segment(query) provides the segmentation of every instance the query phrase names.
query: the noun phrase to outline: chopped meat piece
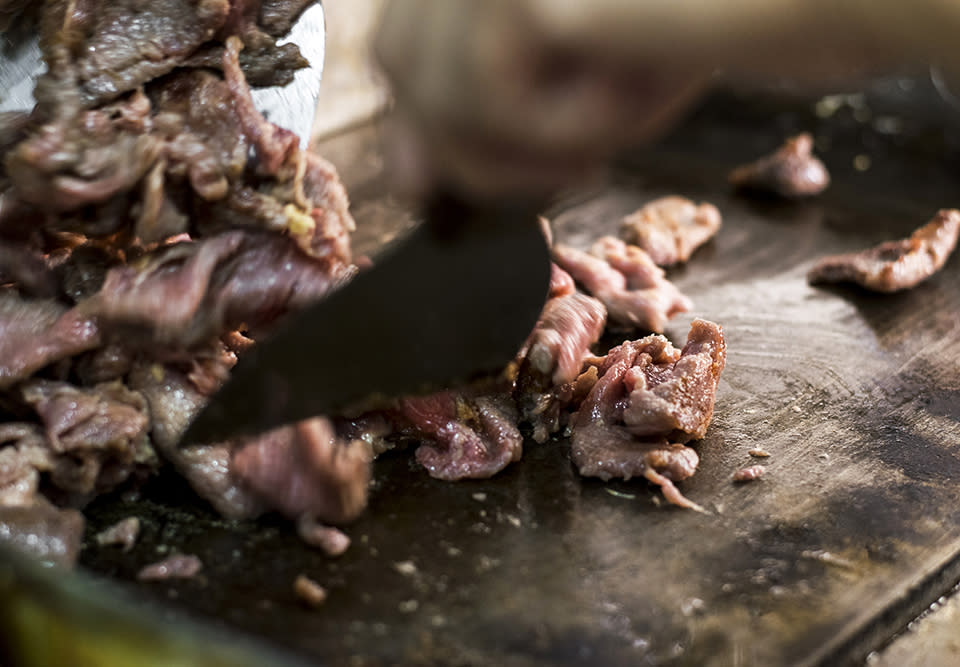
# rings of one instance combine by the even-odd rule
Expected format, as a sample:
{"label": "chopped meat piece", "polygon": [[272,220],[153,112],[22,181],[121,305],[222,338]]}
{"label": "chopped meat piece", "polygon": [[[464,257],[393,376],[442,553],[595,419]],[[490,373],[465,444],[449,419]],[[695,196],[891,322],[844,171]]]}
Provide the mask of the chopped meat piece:
{"label": "chopped meat piece", "polygon": [[0,492],[0,506],[19,506],[28,507],[38,500],[37,494],[40,480],[40,472],[48,472],[53,467],[53,456],[39,427],[35,424],[10,422],[0,425]]}
{"label": "chopped meat piece", "polygon": [[198,494],[212,504],[217,511],[229,518],[247,518],[256,516],[264,511],[265,505],[231,470],[232,449],[227,442],[181,448],[177,445],[181,435],[191,420],[205,404],[207,397],[198,391],[185,374],[170,365],[150,364],[139,364],[131,371],[129,385],[143,394],[150,408],[152,442],[161,456],[172,464]]}
{"label": "chopped meat piece", "polygon": [[704,437],[712,416],[718,382],[725,363],[726,347],[721,327],[701,319],[692,322],[687,341],[682,351],[677,350],[664,339],[645,339],[637,344],[638,350],[632,368],[625,374],[624,383],[629,391],[628,403],[623,410],[623,420],[630,432],[641,437],[666,437],[674,441],[684,442]]}
{"label": "chopped meat piece", "polygon": [[575,292],[549,299],[533,332],[526,343],[524,355],[520,362],[514,394],[523,417],[534,425],[533,437],[538,442],[543,442],[560,427],[560,413],[565,395],[570,394],[566,386],[575,380],[581,371],[584,358],[590,353],[590,346],[600,338],[606,319],[606,311],[597,299]]}
{"label": "chopped meat piece", "polygon": [[[69,113],[37,129],[5,156],[6,169],[16,197],[47,213],[65,213],[89,205],[104,203],[115,195],[129,191],[145,174],[161,153],[162,144],[157,137],[130,126],[129,116],[146,117],[150,111],[149,101],[140,93],[122,104],[124,111],[106,109]],[[57,225],[65,229],[80,226],[79,230],[89,234],[107,235],[118,231],[114,225],[104,225],[103,219],[97,219],[94,225],[75,225],[72,218],[63,218]]]}
{"label": "chopped meat piece", "polygon": [[609,320],[620,324],[662,333],[668,319],[691,308],[693,303],[665,278],[663,272],[639,247],[628,246],[614,237],[605,237],[597,241],[589,254],[557,243],[553,248],[554,261],[567,271],[607,308]]}
{"label": "chopped meat piece", "polygon": [[191,578],[198,574],[204,566],[202,562],[196,555],[174,554],[162,560],[144,567],[137,573],[137,579],[141,581],[160,581],[178,578]]}
{"label": "chopped meat piece", "polygon": [[326,589],[316,582],[305,575],[299,574],[294,583],[294,593],[298,598],[311,607],[319,607],[326,601],[328,593]]}
{"label": "chopped meat piece", "polygon": [[311,515],[303,514],[297,520],[297,534],[303,542],[309,545],[320,549],[329,556],[340,556],[349,548],[351,541],[347,535],[337,528],[323,524]]}
{"label": "chopped meat piece", "polygon": [[133,547],[138,537],[140,529],[140,521],[138,517],[133,516],[124,519],[98,533],[94,538],[99,546],[120,546],[124,552],[130,551]]}
{"label": "chopped meat piece", "polygon": [[[133,0],[69,2],[57,0],[46,10],[42,24],[45,33],[41,41],[52,76],[62,76],[62,69],[67,66],[73,71],[81,103],[88,107],[114,98],[172,70],[181,63],[202,44],[213,37],[226,20],[230,7],[230,0],[159,0],[149,3]],[[69,54],[69,61],[65,64],[57,54],[61,50]],[[41,87],[52,84],[41,81]]]}
{"label": "chopped meat piece", "polygon": [[13,283],[23,296],[38,298],[53,298],[57,296],[58,286],[44,259],[37,253],[28,248],[3,243],[0,247],[0,283]]}
{"label": "chopped meat piece", "polygon": [[766,458],[770,456],[770,453],[763,449],[757,448],[748,450],[748,454],[751,456],[757,458]]}
{"label": "chopped meat piece", "polygon": [[69,309],[53,301],[25,301],[6,289],[0,293],[0,388],[8,387],[53,362],[93,349],[100,344],[100,332],[94,321],[82,315],[75,309]]}
{"label": "chopped meat piece", "polygon": [[116,382],[80,388],[62,382],[34,379],[23,384],[20,389],[22,399],[35,410],[41,419],[49,447],[55,455],[50,472],[51,482],[61,490],[84,499],[94,492],[110,490],[124,481],[138,468],[152,469],[156,467],[156,458],[147,436],[148,419],[144,397]]}
{"label": "chopped meat piece", "polygon": [[110,270],[99,293],[82,305],[83,312],[96,317],[107,328],[132,328],[149,332],[146,341],[189,348],[245,325],[255,332],[266,327],[288,312],[298,309],[322,297],[353,272],[347,265],[330,266],[303,253],[294,243],[282,236],[242,230],[235,230],[201,241],[180,243],[162,248],[137,264],[120,266]]}
{"label": "chopped meat piece", "polygon": [[401,431],[422,441],[415,454],[417,461],[424,466],[432,477],[447,480],[490,477],[521,457],[523,439],[516,425],[517,419],[516,411],[508,395],[471,397],[451,392],[443,392],[429,396],[405,398],[399,401],[399,414],[406,423]]}
{"label": "chopped meat piece", "polygon": [[720,327],[702,320],[695,320],[682,353],[661,336],[651,335],[644,339],[625,343],[611,350],[599,366],[597,380],[571,422],[572,458],[581,474],[605,478],[643,476],[660,486],[669,501],[694,508],[671,484],[694,474],[699,460],[696,452],[680,444],[668,442],[679,436],[686,440],[694,436],[701,437],[712,415],[717,378],[723,365],[724,349]]}
{"label": "chopped meat piece", "polygon": [[856,253],[833,255],[820,260],[809,272],[807,278],[810,283],[854,282],[868,289],[889,293],[914,287],[941,269],[953,251],[960,235],[960,211],[953,209],[944,209],[939,211],[930,222],[916,230],[908,239],[886,242],[867,250]]}
{"label": "chopped meat piece", "polygon": [[760,479],[765,474],[766,468],[762,465],[754,465],[737,470],[732,476],[732,482],[747,482]]}
{"label": "chopped meat piece", "polygon": [[820,194],[829,185],[830,177],[823,163],[812,154],[813,138],[809,133],[803,133],[789,139],[775,152],[752,163],[738,167],[731,172],[729,179],[734,186],[742,189],[769,193],[788,198],[796,198]]}
{"label": "chopped meat piece", "polygon": [[268,505],[293,518],[307,513],[324,522],[339,524],[355,519],[366,506],[372,456],[368,446],[361,441],[343,442],[337,438],[331,422],[324,418],[314,418],[261,435],[239,446],[232,459],[231,470]]}
{"label": "chopped meat piece", "polygon": [[625,217],[621,224],[620,235],[628,243],[642,248],[658,266],[669,266],[681,262],[686,262],[695,250],[715,235],[721,226],[721,214],[713,204],[705,203],[698,205],[686,198],[675,196],[668,196],[650,202],[635,212]]}
{"label": "chopped meat piece", "polygon": [[71,567],[76,561],[82,542],[84,523],[82,513],[72,509],[59,509],[41,498],[35,503],[28,506],[0,506],[0,540],[42,561],[50,562],[63,567]]}

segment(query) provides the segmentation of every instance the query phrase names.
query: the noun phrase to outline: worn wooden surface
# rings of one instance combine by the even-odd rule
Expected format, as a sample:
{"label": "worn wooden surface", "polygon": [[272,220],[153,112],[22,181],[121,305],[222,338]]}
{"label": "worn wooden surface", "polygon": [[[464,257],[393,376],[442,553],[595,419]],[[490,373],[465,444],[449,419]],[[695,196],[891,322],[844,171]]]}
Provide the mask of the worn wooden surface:
{"label": "worn wooden surface", "polygon": [[[370,509],[349,531],[354,545],[337,561],[299,545],[288,526],[276,520],[234,524],[219,521],[182,491],[161,491],[132,504],[104,501],[93,508],[90,532],[134,510],[144,518],[144,538],[126,557],[89,547],[82,559],[89,570],[127,581],[163,547],[200,554],[206,564],[203,580],[139,587],[174,614],[193,612],[326,664],[428,664],[455,665],[623,664],[734,665],[821,664],[860,660],[950,587],[960,573],[960,258],[954,257],[940,275],[908,293],[882,297],[851,288],[815,289],[805,283],[804,272],[824,253],[858,248],[907,234],[940,207],[954,206],[956,164],[942,150],[956,139],[951,130],[908,138],[909,122],[893,134],[850,106],[819,120],[807,105],[742,106],[730,97],[714,101],[660,148],[626,162],[603,188],[568,195],[552,213],[558,236],[580,246],[617,226],[618,218],[657,195],[679,194],[716,203],[725,217],[721,233],[670,277],[695,301],[694,310],[670,323],[667,334],[681,344],[693,316],[722,323],[730,348],[712,427],[696,448],[702,458],[698,475],[680,485],[685,494],[711,511],[706,515],[670,507],[643,481],[608,483],[580,479],[571,467],[567,442],[528,443],[523,460],[491,480],[451,484],[432,480],[403,453],[379,460]],[[775,146],[788,132],[812,129],[836,183],[823,197],[804,203],[757,202],[732,195],[723,181],[728,168]],[[360,248],[373,248],[411,217],[383,191],[375,130],[368,128],[323,146],[351,184]],[[291,583],[302,571],[329,588],[329,599],[319,610],[307,610],[294,600]],[[771,452],[764,479],[747,485],[732,485],[730,474],[755,461],[746,453],[757,446]],[[872,164],[864,172],[852,166],[857,155],[869,155]]]}

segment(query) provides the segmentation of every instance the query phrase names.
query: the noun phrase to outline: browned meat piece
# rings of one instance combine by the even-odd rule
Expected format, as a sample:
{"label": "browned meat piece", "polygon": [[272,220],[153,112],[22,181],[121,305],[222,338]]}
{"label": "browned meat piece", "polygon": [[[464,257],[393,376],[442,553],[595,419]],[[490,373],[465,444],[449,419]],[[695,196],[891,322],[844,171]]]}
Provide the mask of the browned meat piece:
{"label": "browned meat piece", "polygon": [[203,562],[195,555],[174,554],[162,560],[144,567],[137,573],[137,579],[141,581],[160,581],[178,578],[191,578],[197,575],[203,568]]}
{"label": "browned meat piece", "polygon": [[294,592],[297,597],[310,607],[319,607],[326,601],[328,593],[326,589],[316,582],[305,575],[298,575],[294,583]]}
{"label": "browned meat piece", "polygon": [[355,519],[366,506],[372,456],[369,447],[361,441],[344,442],[338,439],[331,422],[324,418],[315,418],[269,432],[239,446],[232,459],[231,471],[269,506],[292,518],[307,513],[324,523],[339,524]]}
{"label": "browned meat piece", "polygon": [[525,347],[525,353],[520,362],[514,394],[523,418],[534,425],[533,437],[538,442],[543,442],[560,427],[560,414],[565,396],[570,393],[564,385],[574,382],[582,368],[583,360],[602,333],[606,319],[606,310],[597,299],[576,292],[549,299],[538,322]]}
{"label": "browned meat piece", "polygon": [[953,209],[939,210],[930,222],[916,230],[909,238],[898,241],[890,241],[861,252],[829,256],[819,261],[808,273],[808,281],[813,284],[822,283],[853,282],[871,290],[888,293],[911,288],[922,282],[941,269],[953,251],[960,235],[960,211]]}
{"label": "browned meat piece", "polygon": [[349,548],[351,541],[349,537],[338,528],[326,525],[310,515],[304,514],[297,519],[297,533],[301,540],[308,545],[321,549],[326,555],[334,557],[342,555]]}
{"label": "browned meat piece", "polygon": [[[81,103],[87,107],[110,100],[174,69],[205,42],[211,39],[224,23],[230,9],[230,0],[158,0],[146,4],[137,0],[68,2],[64,0],[50,2],[44,13],[42,45],[53,76],[63,76],[62,69],[68,67],[74,74]],[[64,63],[62,54],[69,54],[69,61]]]}
{"label": "browned meat piece", "polygon": [[36,502],[41,472],[48,472],[53,466],[53,456],[42,432],[36,424],[9,422],[0,425],[0,506],[30,506]]}
{"label": "browned meat piece", "polygon": [[124,552],[130,551],[134,546],[139,534],[140,526],[140,521],[138,517],[133,516],[124,519],[96,534],[95,539],[99,546],[120,546]]}
{"label": "browned meat piece", "polygon": [[[150,103],[143,94],[136,94],[116,108],[87,111],[69,110],[32,133],[5,156],[6,170],[17,198],[45,212],[60,213],[75,210],[87,205],[102,204],[117,194],[129,191],[145,174],[161,153],[162,145],[157,137],[142,132],[130,118],[136,118],[141,122],[150,115]],[[97,219],[96,225],[83,226],[82,232],[105,235],[114,233],[118,229]],[[57,225],[68,230],[73,226],[71,219],[62,219]]]}
{"label": "browned meat piece", "polygon": [[613,349],[599,364],[597,380],[571,422],[572,458],[581,474],[603,478],[643,476],[660,486],[669,501],[688,507],[697,508],[695,504],[686,500],[672,484],[694,474],[699,459],[694,451],[680,444],[669,444],[670,440],[701,437],[711,417],[718,376],[723,366],[724,348],[720,326],[696,319],[682,353],[661,336],[652,335],[642,340],[627,342]]}
{"label": "browned meat piece", "polygon": [[401,432],[421,442],[415,454],[417,461],[424,466],[432,477],[450,481],[468,478],[478,479],[489,478],[522,456],[522,437],[516,425],[518,415],[508,394],[473,397],[451,392],[443,392],[429,396],[400,399],[398,409]]}
{"label": "browned meat piece", "polygon": [[630,432],[641,437],[666,437],[673,441],[685,442],[703,437],[712,418],[717,387],[720,375],[725,365],[726,347],[721,326],[698,318],[692,323],[687,341],[682,351],[675,349],[666,339],[649,337],[637,343],[638,351],[632,367],[623,379],[629,393],[629,399],[623,413],[623,420]]}
{"label": "browned meat piece", "polygon": [[260,0],[258,25],[267,33],[278,38],[287,34],[291,29],[293,24],[302,12],[309,6],[313,4],[315,0]]}
{"label": "browned meat piece", "polygon": [[144,339],[148,343],[188,347],[203,343],[244,325],[254,332],[261,331],[284,315],[322,297],[353,272],[347,265],[330,265],[306,255],[291,241],[283,236],[237,230],[196,242],[186,242],[164,247],[136,264],[120,266],[110,270],[100,292],[80,306],[84,313],[97,318],[106,329],[128,331],[132,328],[148,334]]}
{"label": "browned meat piece", "polygon": [[117,382],[82,388],[56,381],[33,379],[20,386],[22,400],[35,410],[41,420],[48,445],[54,456],[51,461],[50,480],[57,488],[82,500],[88,499],[93,493],[107,491],[126,481],[136,469],[153,470],[158,462],[147,436],[148,419],[144,397]]}
{"label": "browned meat piece", "polygon": [[693,303],[665,278],[664,274],[640,248],[629,246],[612,237],[605,237],[597,241],[589,254],[561,244],[553,246],[554,260],[606,306],[610,322],[661,333],[670,318],[691,308]]}
{"label": "browned meat piece", "polygon": [[8,291],[0,292],[0,388],[8,387],[51,363],[97,347],[100,343],[100,331],[94,322],[74,309],[70,310],[54,301],[25,301]]}
{"label": "browned meat piece", "polygon": [[765,474],[766,468],[762,465],[754,465],[737,470],[732,476],[732,482],[747,482],[760,479]]}
{"label": "browned meat piece", "polygon": [[676,196],[668,196],[650,202],[635,212],[625,217],[621,224],[620,235],[627,243],[640,247],[648,254],[654,263],[660,266],[669,266],[681,262],[686,262],[695,250],[715,235],[721,226],[721,214],[714,205],[707,203],[696,204],[688,199]]}
{"label": "browned meat piece", "polygon": [[829,174],[823,163],[812,154],[813,138],[809,133],[803,133],[789,139],[775,152],[752,163],[738,167],[730,173],[729,180],[737,188],[774,194],[787,198],[796,198],[817,195],[827,188],[830,182]]}
{"label": "browned meat piece", "polygon": [[42,561],[49,562],[62,567],[72,567],[76,561],[82,542],[84,527],[84,518],[78,511],[71,509],[58,509],[40,497],[37,502],[28,506],[0,506],[0,540]]}

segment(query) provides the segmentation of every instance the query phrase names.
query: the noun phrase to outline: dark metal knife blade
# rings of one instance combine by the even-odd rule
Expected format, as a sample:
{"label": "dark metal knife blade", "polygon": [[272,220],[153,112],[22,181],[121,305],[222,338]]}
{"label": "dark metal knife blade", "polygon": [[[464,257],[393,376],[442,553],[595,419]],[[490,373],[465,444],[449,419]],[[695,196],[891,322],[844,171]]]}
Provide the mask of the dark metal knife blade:
{"label": "dark metal knife blade", "polygon": [[432,196],[424,209],[424,221],[406,237],[384,251],[373,265],[336,292],[286,321],[281,329],[243,356],[228,380],[189,426],[180,444],[217,442],[242,434],[253,434],[312,416],[336,414],[349,407],[369,403],[371,398],[390,398],[449,387],[484,373],[499,372],[513,358],[534,326],[546,300],[550,274],[549,249],[536,217],[544,202],[516,201],[472,203],[445,192]]}

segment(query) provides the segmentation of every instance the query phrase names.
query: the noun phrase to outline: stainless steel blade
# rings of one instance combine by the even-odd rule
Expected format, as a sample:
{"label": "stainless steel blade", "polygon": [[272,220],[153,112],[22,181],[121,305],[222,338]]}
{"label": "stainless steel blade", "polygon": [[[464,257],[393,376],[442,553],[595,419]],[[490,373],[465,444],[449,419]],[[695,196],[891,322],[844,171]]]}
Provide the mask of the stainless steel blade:
{"label": "stainless steel blade", "polygon": [[287,423],[322,414],[332,414],[376,396],[393,397],[451,386],[483,373],[498,372],[514,357],[542,311],[549,285],[550,263],[546,241],[535,219],[541,202],[504,203],[477,208],[449,195],[437,195],[426,209],[425,222],[377,259],[377,263],[334,294],[288,321],[281,331],[246,354],[232,372],[231,378],[187,429],[182,444],[222,441],[236,435],[256,433]]}
{"label": "stainless steel blade", "polygon": [[268,120],[297,134],[301,140],[301,146],[306,148],[310,141],[324,64],[325,42],[325,20],[322,6],[319,2],[304,11],[283,43],[295,43],[311,66],[297,71],[293,82],[285,86],[251,89],[254,104]]}

